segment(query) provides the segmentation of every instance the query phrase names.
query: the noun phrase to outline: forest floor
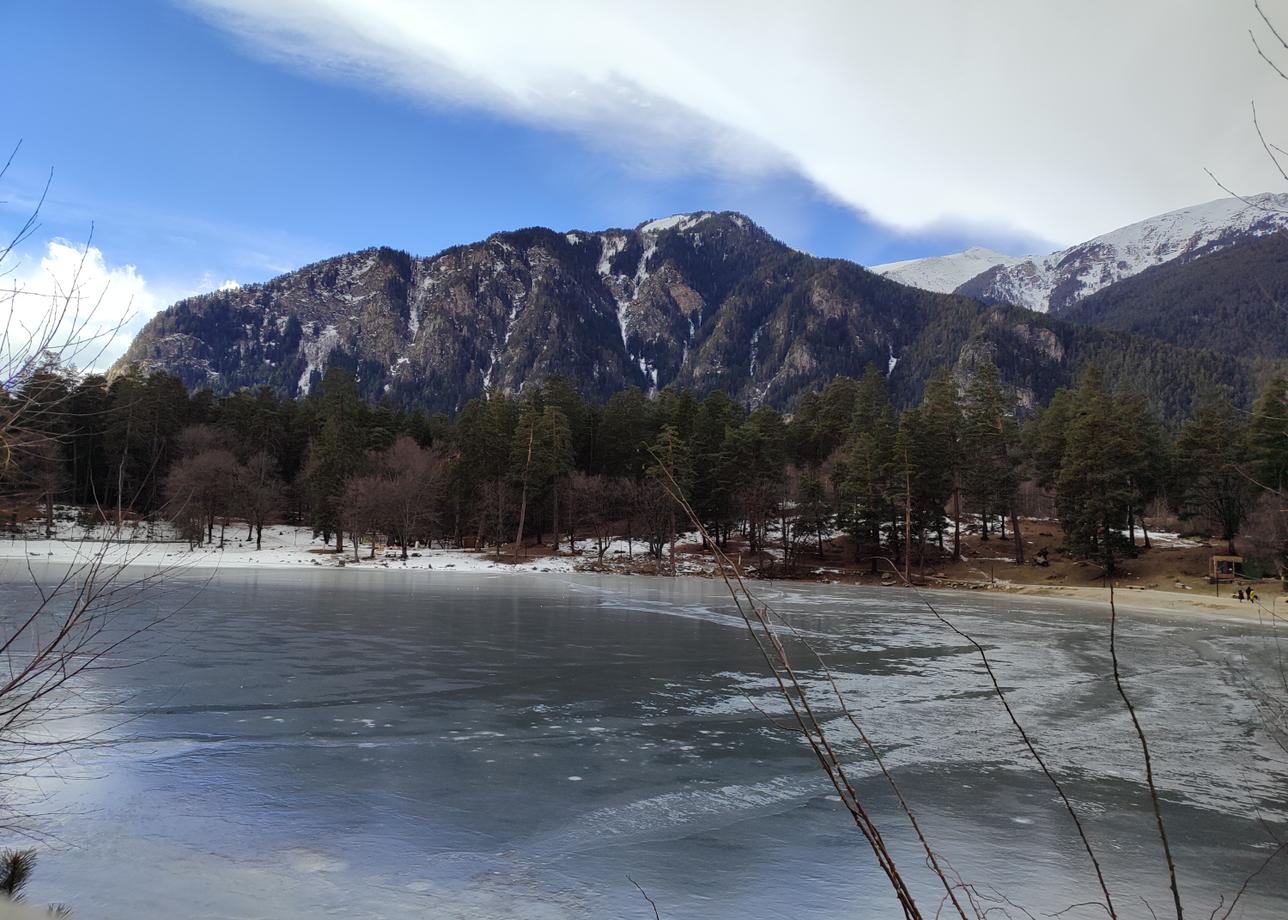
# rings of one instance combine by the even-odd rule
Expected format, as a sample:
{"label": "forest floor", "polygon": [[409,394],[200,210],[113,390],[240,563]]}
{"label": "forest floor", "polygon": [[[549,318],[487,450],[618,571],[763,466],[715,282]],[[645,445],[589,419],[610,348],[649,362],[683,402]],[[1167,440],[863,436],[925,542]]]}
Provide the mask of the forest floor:
{"label": "forest floor", "polygon": [[[557,554],[549,545],[529,545],[518,558],[508,546],[501,553],[450,548],[417,548],[404,561],[398,548],[361,543],[356,559],[351,544],[342,555],[303,527],[276,525],[264,528],[262,549],[247,537],[245,524],[228,527],[214,545],[191,548],[164,527],[140,522],[126,528],[126,540],[107,544],[106,561],[180,568],[275,568],[351,567],[362,569],[548,573],[599,572],[628,575],[672,574],[714,576],[715,564],[694,533],[678,539],[676,565],[652,558],[641,540],[614,539],[600,564],[591,541],[579,538],[577,554],[569,553],[566,540]],[[1014,538],[983,540],[976,532],[962,535],[963,560],[953,563],[935,546],[928,546],[923,564],[914,550],[910,574],[914,582],[929,589],[984,590],[1088,602],[1107,600],[1108,583],[1100,566],[1064,556],[1059,549],[1063,536],[1055,520],[1021,520],[1026,564],[1014,563]],[[1282,588],[1276,578],[1256,582],[1261,605],[1237,601],[1234,585],[1208,585],[1208,558],[1225,547],[1163,531],[1151,533],[1152,548],[1139,547],[1138,555],[1123,561],[1113,578],[1120,606],[1159,612],[1217,611],[1254,618],[1274,615]],[[902,583],[888,562],[856,562],[852,540],[839,535],[823,542],[823,553],[802,553],[791,567],[783,564],[777,547],[754,555],[742,540],[731,540],[726,552],[752,575],[766,579],[897,587]],[[79,526],[73,509],[60,509],[53,540],[45,540],[43,524],[34,523],[0,538],[0,565],[8,569],[15,561],[69,563],[90,560],[103,545],[104,533]],[[1048,549],[1049,565],[1040,567],[1032,562],[1040,549]]]}

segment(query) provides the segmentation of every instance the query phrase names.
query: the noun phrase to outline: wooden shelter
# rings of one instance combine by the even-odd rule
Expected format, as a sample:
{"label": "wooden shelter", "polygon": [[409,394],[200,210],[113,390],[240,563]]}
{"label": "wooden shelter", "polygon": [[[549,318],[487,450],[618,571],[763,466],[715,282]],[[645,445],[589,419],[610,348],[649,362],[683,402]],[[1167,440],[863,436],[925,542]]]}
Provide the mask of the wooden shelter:
{"label": "wooden shelter", "polygon": [[1210,558],[1209,583],[1216,584],[1235,581],[1240,574],[1239,569],[1243,562],[1243,556],[1214,554]]}

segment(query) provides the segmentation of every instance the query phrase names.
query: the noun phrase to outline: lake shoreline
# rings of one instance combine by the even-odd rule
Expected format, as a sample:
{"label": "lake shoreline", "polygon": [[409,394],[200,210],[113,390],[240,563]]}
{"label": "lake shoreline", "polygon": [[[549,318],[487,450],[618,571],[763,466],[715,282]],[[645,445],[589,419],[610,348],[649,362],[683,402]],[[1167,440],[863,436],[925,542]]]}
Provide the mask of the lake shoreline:
{"label": "lake shoreline", "polygon": [[[253,541],[228,536],[223,549],[190,548],[182,542],[140,540],[108,542],[85,539],[31,539],[0,541],[0,573],[16,562],[67,565],[91,563],[99,554],[107,565],[144,565],[174,569],[176,573],[192,570],[291,571],[314,568],[449,574],[595,575],[657,577],[716,577],[714,564],[683,559],[676,574],[625,569],[618,563],[602,567],[587,564],[588,555],[538,555],[518,562],[475,551],[455,549],[418,549],[405,560],[378,555],[369,559],[369,547],[363,547],[356,562],[349,551],[340,556],[304,528],[274,528],[265,532],[264,548],[256,550]],[[1214,618],[1271,623],[1284,616],[1277,611],[1277,585],[1267,585],[1258,607],[1228,596],[1206,595],[1198,590],[1174,591],[1118,585],[1114,600],[1119,611],[1191,618]],[[928,600],[942,595],[1013,595],[1083,605],[1103,604],[1107,615],[1109,595],[1107,587],[1027,584],[1010,581],[963,583],[956,581],[948,586],[922,585]],[[752,585],[780,583],[819,584],[899,591],[910,590],[899,584],[875,585],[839,579],[825,571],[809,578],[751,578]]]}

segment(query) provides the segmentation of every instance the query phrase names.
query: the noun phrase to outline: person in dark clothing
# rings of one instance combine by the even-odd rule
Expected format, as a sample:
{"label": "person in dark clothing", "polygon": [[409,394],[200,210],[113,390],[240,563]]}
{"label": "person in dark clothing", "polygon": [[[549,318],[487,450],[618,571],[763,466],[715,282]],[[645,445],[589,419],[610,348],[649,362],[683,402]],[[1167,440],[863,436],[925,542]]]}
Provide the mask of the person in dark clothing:
{"label": "person in dark clothing", "polygon": [[1244,591],[1242,587],[1240,587],[1237,592],[1237,599],[1241,602],[1245,600]]}

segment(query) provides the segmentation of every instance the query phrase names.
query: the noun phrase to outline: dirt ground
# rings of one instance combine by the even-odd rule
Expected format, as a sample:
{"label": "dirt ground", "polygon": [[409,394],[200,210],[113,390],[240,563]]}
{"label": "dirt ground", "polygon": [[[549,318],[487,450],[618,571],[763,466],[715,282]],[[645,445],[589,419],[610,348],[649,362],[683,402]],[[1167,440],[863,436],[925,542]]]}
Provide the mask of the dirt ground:
{"label": "dirt ground", "polygon": [[[1064,537],[1058,523],[1050,520],[1021,520],[1021,530],[1027,562],[1023,565],[1015,565],[1013,538],[982,540],[978,534],[963,534],[963,561],[953,563],[936,546],[928,547],[923,565],[913,549],[912,580],[928,588],[998,591],[1076,600],[1107,600],[1109,583],[1101,566],[1067,557],[1059,549]],[[1260,605],[1238,601],[1234,584],[1211,585],[1207,577],[1210,555],[1225,552],[1225,544],[1208,542],[1199,537],[1181,538],[1172,533],[1153,533],[1149,549],[1137,532],[1138,555],[1123,560],[1112,578],[1118,606],[1166,612],[1202,608],[1250,618],[1276,617],[1282,589],[1279,579],[1242,580],[1242,585],[1255,585]],[[767,558],[761,567],[743,546],[733,545],[729,554],[766,578],[788,578],[902,587],[887,562],[881,561],[874,576],[870,562],[856,563],[852,541],[847,536],[824,542],[824,554],[811,553],[799,560],[794,572]],[[1033,561],[1042,548],[1048,549],[1048,566],[1039,566]],[[701,554],[700,545],[686,545],[681,550],[695,558]],[[1288,597],[1281,599],[1288,611]]]}

